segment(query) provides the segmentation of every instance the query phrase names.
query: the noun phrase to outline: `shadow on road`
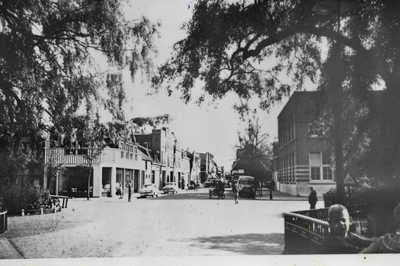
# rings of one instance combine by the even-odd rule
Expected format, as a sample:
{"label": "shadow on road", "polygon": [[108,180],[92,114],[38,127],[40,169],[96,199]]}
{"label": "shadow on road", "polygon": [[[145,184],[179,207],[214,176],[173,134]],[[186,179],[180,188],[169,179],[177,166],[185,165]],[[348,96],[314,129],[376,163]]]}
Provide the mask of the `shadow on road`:
{"label": "shadow on road", "polygon": [[238,255],[273,255],[282,254],[284,250],[284,234],[274,233],[269,234],[241,234],[225,236],[204,237],[200,238],[193,239],[187,240],[193,243],[188,244],[196,248],[205,249],[211,249],[213,250],[218,249],[222,251],[227,251],[231,252],[238,253]]}

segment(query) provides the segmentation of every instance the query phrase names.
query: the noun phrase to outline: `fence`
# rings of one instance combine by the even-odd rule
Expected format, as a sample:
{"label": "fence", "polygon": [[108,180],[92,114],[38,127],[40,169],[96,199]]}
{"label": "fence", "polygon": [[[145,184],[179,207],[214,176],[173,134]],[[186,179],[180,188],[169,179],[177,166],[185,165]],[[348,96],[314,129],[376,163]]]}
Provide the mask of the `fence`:
{"label": "fence", "polygon": [[7,211],[3,211],[5,212],[0,212],[0,235],[7,231],[7,221],[8,217],[7,215]]}
{"label": "fence", "polygon": [[317,254],[321,253],[322,243],[326,234],[328,234],[329,230],[329,225],[327,221],[320,220],[300,214],[296,213],[284,213],[285,231],[285,245],[284,254]]}
{"label": "fence", "polygon": [[[292,213],[284,213],[285,233],[285,245],[284,254],[317,254],[321,253],[321,248],[325,235],[329,233],[328,214],[329,208],[321,208],[323,209],[318,209],[290,212]],[[367,219],[366,204],[360,204],[358,205],[351,205],[347,206],[352,224],[350,230],[353,233],[359,235],[366,235],[369,220]]]}

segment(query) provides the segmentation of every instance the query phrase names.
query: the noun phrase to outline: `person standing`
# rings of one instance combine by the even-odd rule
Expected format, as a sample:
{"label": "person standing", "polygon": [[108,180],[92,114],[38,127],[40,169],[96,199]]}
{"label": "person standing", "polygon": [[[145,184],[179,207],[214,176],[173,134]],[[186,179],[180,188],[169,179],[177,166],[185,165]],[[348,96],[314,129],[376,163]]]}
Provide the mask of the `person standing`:
{"label": "person standing", "polygon": [[232,189],[234,197],[235,204],[238,204],[238,190],[236,185],[235,182],[232,182]]}
{"label": "person standing", "polygon": [[308,201],[310,205],[310,209],[315,209],[317,201],[318,201],[317,194],[317,192],[315,191],[313,186],[310,186],[310,191],[311,191],[308,198]]}
{"label": "person standing", "polygon": [[275,181],[273,180],[271,180],[270,184],[272,192],[273,191],[275,190]]}
{"label": "person standing", "polygon": [[127,184],[128,192],[128,202],[132,201],[131,200],[132,188],[132,184],[130,180]]}

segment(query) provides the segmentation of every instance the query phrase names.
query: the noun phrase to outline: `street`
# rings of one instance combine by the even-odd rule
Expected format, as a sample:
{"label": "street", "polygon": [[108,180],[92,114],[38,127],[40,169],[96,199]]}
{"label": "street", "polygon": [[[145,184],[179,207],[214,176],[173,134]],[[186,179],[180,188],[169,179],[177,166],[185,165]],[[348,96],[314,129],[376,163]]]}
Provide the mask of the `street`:
{"label": "street", "polygon": [[[67,209],[63,209],[61,213],[44,215],[40,217],[9,217],[9,234],[17,235],[18,229],[12,221],[34,219],[38,220],[27,225],[32,227],[32,235],[21,237],[12,237],[11,240],[23,257],[28,259],[37,258],[129,257],[186,256],[229,256],[252,255],[271,255],[282,254],[284,247],[284,227],[282,213],[307,208],[307,201],[292,201],[256,200],[248,198],[240,198],[239,204],[234,204],[232,193],[228,189],[225,199],[208,198],[208,189],[204,188],[197,191],[182,191],[177,194],[162,195],[158,198],[144,198],[134,199],[130,203],[126,199],[110,198],[90,199],[73,199],[69,201]],[[54,226],[45,234],[35,234],[35,228],[40,228],[42,219],[55,219]]]}

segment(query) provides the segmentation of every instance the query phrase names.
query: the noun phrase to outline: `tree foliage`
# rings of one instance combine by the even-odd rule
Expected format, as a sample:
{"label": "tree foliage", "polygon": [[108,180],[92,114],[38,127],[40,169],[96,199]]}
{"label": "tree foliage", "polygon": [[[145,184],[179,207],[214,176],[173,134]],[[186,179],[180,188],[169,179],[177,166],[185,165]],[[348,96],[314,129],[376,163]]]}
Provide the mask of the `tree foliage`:
{"label": "tree foliage", "polygon": [[[158,34],[157,26],[145,18],[139,18],[134,21],[125,21],[122,0],[104,0],[99,1],[87,0],[56,1],[50,0],[15,1],[1,1],[0,8],[0,140],[5,145],[1,145],[1,156],[11,158],[16,156],[21,145],[21,138],[30,135],[32,145],[38,142],[41,130],[48,130],[50,125],[66,124],[74,117],[79,109],[89,111],[99,105],[108,109],[116,120],[124,120],[122,109],[125,93],[122,84],[122,70],[129,67],[132,79],[138,70],[150,74],[153,66],[151,58],[155,52],[152,39]],[[103,56],[108,67],[101,66]]]}
{"label": "tree foliage", "polygon": [[239,142],[235,147],[237,154],[236,163],[240,162],[242,165],[246,166],[245,173],[251,175],[255,177],[259,180],[263,180],[268,177],[268,164],[271,159],[272,151],[271,145],[268,140],[268,134],[263,131],[258,118],[254,117],[248,120],[248,124],[244,134],[240,134],[238,131],[238,138]]}
{"label": "tree foliage", "polygon": [[[397,140],[400,130],[400,113],[397,102],[400,98],[400,91],[398,87],[400,79],[400,2],[388,0],[377,1],[359,0],[357,8],[350,12],[342,14],[339,28],[337,17],[317,15],[311,11],[316,1],[284,0],[280,1],[260,0],[249,1],[199,0],[194,6],[192,19],[183,26],[187,33],[187,37],[175,44],[173,56],[160,68],[160,74],[152,79],[154,84],[158,89],[166,83],[174,82],[186,101],[191,100],[193,89],[199,80],[204,82],[204,91],[217,99],[224,97],[229,92],[234,92],[244,100],[242,106],[235,106],[240,113],[248,111],[247,100],[253,97],[259,97],[260,107],[266,110],[294,90],[305,89],[307,79],[318,83],[318,89],[324,92],[323,102],[328,109],[332,104],[332,98],[329,92],[335,84],[340,84],[348,97],[342,98],[345,107],[368,106],[370,91],[382,84],[385,90],[381,107],[384,114],[379,125],[366,123],[370,118],[347,121],[346,136],[358,132],[359,138],[346,148],[357,153],[355,148],[363,145],[369,150],[368,155],[373,157],[374,149],[378,152],[379,158],[368,157],[370,161],[374,159],[383,164],[377,163],[373,172],[389,180],[400,175],[400,144]],[[362,134],[362,130],[369,126],[374,135]],[[373,140],[377,141],[374,145],[365,144]],[[354,98],[354,103],[345,103]],[[348,108],[345,113],[352,114]],[[340,59],[335,58],[340,53]],[[350,119],[350,115],[343,116]]]}
{"label": "tree foliage", "polygon": [[238,137],[239,143],[234,147],[237,149],[248,149],[250,154],[252,154],[253,159],[258,158],[265,161],[265,159],[270,157],[271,153],[271,146],[269,142],[269,135],[263,131],[262,127],[259,122],[258,118],[253,117],[253,119],[249,119],[247,127],[245,130],[244,134],[238,133]]}

